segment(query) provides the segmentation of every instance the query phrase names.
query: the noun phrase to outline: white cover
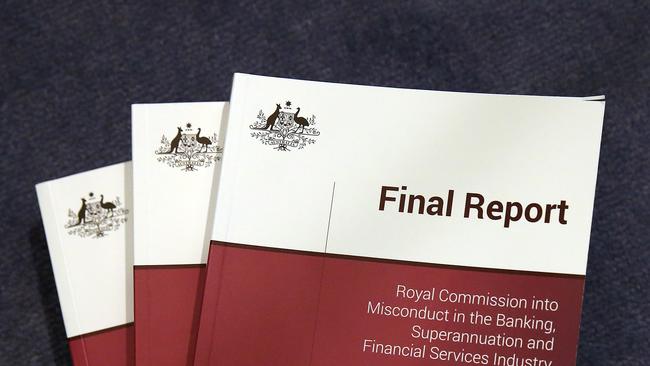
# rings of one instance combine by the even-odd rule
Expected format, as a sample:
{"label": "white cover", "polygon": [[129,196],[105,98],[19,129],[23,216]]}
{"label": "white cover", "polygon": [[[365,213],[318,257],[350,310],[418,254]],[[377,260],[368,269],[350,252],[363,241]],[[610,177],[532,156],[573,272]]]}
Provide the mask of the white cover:
{"label": "white cover", "polygon": [[[222,119],[226,118],[228,102],[198,102],[192,103],[137,104],[132,105],[132,148],[134,172],[134,197],[135,225],[134,229],[135,265],[173,265],[205,263],[207,258],[207,246],[209,242],[214,198],[216,194],[213,182],[218,181],[220,160],[208,167],[199,167],[194,171],[184,171],[177,167],[171,167],[158,160],[161,156],[154,153],[160,148],[162,134],[171,140],[179,127],[185,127],[186,123],[191,123],[194,128],[202,127],[201,135],[212,137],[214,133],[221,137]],[[224,147],[220,138],[212,144]]]}
{"label": "white cover", "polygon": [[[38,184],[36,188],[63,317],[67,336],[72,337],[133,322],[132,237],[131,196],[131,162],[126,162]],[[100,194],[104,194],[106,200],[114,200],[117,196],[128,211],[126,223],[121,224],[117,230],[109,231],[102,237],[82,237],[69,233],[65,226],[69,219],[68,210],[72,210],[76,213],[80,205],[80,198],[90,192],[94,192],[98,199]]]}
{"label": "white cover", "polygon": [[[465,266],[585,275],[604,107],[604,101],[581,98],[500,95],[411,90],[315,82],[237,74],[234,78],[228,131],[214,223],[213,240],[271,247]],[[489,200],[553,203],[566,200],[570,207],[567,213],[568,225],[516,222],[508,228],[502,227],[504,222],[463,218],[464,197],[467,192],[480,192]],[[278,151],[254,138],[250,128],[261,108],[268,117],[278,103],[284,105],[286,100],[301,108],[300,116],[316,116],[316,126],[321,131],[314,144],[290,151]],[[449,189],[455,189],[453,217],[437,217],[377,210],[381,185],[408,186],[408,193],[445,196]]]}

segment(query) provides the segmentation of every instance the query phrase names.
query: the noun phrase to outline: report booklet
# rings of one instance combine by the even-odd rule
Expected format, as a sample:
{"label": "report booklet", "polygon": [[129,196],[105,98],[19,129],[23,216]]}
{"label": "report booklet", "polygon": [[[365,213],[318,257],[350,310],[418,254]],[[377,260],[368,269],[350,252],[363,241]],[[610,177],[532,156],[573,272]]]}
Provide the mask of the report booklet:
{"label": "report booklet", "polygon": [[234,78],[223,165],[218,191],[195,360],[196,365],[570,365],[575,363],[604,109],[604,98],[543,97],[443,92],[335,84],[236,74]]}
{"label": "report booklet", "polygon": [[211,227],[216,178],[223,151],[221,137],[222,120],[226,115],[227,102],[199,102],[194,103],[136,104],[132,106],[132,140],[134,187],[134,243],[135,327],[136,359],[138,365],[191,365],[199,317],[209,238],[208,231]]}
{"label": "report booklet", "polygon": [[38,184],[36,189],[59,299],[72,360],[75,366],[110,365],[134,365],[132,250],[132,219],[131,162],[109,166]]}

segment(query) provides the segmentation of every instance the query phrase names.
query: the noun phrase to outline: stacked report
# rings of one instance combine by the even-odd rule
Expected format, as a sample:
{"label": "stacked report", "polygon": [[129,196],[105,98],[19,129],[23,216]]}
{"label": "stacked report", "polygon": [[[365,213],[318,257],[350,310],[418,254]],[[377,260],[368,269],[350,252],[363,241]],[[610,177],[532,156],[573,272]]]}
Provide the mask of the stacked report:
{"label": "stacked report", "polygon": [[72,359],[75,366],[109,365],[114,366],[134,365],[132,255],[132,204],[131,163],[122,163],[38,184],[36,187],[60,304]]}
{"label": "stacked report", "polygon": [[575,365],[605,103],[604,97],[576,98],[446,92],[352,85],[235,74],[230,102],[132,104],[132,161],[37,184],[36,188],[73,365],[147,366],[428,365],[556,366]]}
{"label": "stacked report", "polygon": [[132,106],[132,131],[134,206],[134,245],[135,329],[136,365],[175,366],[192,365],[201,303],[207,251],[211,228],[215,189],[223,150],[222,129],[226,124],[221,122],[226,116],[227,103],[220,102],[137,104]]}
{"label": "stacked report", "polygon": [[604,107],[604,99],[455,93],[335,84],[236,74],[233,83],[224,157],[217,194],[194,365],[575,365]]}

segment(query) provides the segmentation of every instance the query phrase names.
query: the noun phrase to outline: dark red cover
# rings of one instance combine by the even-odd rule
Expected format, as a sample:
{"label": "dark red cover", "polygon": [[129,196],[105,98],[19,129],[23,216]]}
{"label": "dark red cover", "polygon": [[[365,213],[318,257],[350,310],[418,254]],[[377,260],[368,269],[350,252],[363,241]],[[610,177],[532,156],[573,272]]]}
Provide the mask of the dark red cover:
{"label": "dark red cover", "polygon": [[134,266],[134,302],[136,365],[141,366],[178,366],[193,365],[194,351],[204,284],[206,266],[202,265],[162,266]]}
{"label": "dark red cover", "polygon": [[[256,366],[261,365],[399,365],[482,364],[470,360],[473,354],[485,354],[487,364],[493,364],[494,353],[509,358],[508,365],[534,358],[552,360],[554,365],[575,365],[584,276],[557,275],[515,271],[490,270],[283,250],[212,242],[210,248],[201,320],[196,349],[195,365]],[[468,323],[439,322],[379,316],[368,312],[370,301],[405,307],[424,306],[441,311],[470,313],[478,309],[482,315],[537,318],[552,321],[556,328],[549,334],[528,328],[502,329]],[[414,304],[412,299],[398,298],[395,290],[397,284],[406,284],[412,288],[453,289],[455,293],[512,294],[520,298],[552,298],[562,305],[557,311],[503,308],[443,302]],[[416,324],[428,329],[464,332],[487,335],[505,333],[512,337],[553,339],[553,350],[509,349],[483,344],[462,344],[445,341],[416,339],[411,331]],[[372,342],[426,348],[426,357],[406,357],[376,353],[363,346]],[[467,357],[464,362],[435,359],[440,355],[433,347]]]}
{"label": "dark red cover", "polygon": [[68,342],[73,364],[76,366],[131,366],[135,365],[134,348],[134,325],[131,323],[125,325],[69,338]]}

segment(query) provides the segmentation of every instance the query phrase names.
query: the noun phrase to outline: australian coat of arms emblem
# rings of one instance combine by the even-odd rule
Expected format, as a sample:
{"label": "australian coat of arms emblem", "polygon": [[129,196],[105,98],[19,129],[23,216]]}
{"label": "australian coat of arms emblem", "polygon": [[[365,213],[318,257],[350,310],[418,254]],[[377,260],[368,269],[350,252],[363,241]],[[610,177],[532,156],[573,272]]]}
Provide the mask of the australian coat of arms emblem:
{"label": "australian coat of arms emblem", "polygon": [[184,128],[178,127],[175,135],[170,141],[163,133],[159,148],[154,152],[159,156],[157,160],[166,164],[171,167],[178,168],[184,171],[194,171],[201,167],[209,167],[215,162],[220,160],[222,155],[223,149],[217,145],[218,141],[218,137],[215,132],[210,136],[201,136],[202,130],[201,128],[194,129],[191,123],[187,123]]}
{"label": "australian coat of arms emblem", "polygon": [[118,230],[122,224],[126,223],[127,219],[128,210],[123,208],[119,197],[114,197],[113,201],[105,200],[103,193],[98,200],[93,192],[81,198],[81,206],[76,212],[72,209],[68,209],[68,220],[65,225],[65,227],[70,235],[74,235],[82,237],[92,237],[97,238],[104,237],[107,232]]}
{"label": "australian coat of arms emblem", "polygon": [[267,118],[262,110],[259,111],[256,121],[249,128],[256,131],[251,132],[251,136],[256,139],[260,140],[262,144],[272,146],[275,150],[282,151],[290,151],[291,148],[302,149],[307,145],[314,144],[320,133],[314,126],[317,118],[313,115],[307,119],[300,114],[301,108],[293,108],[291,101],[287,101],[283,108],[280,104],[276,104],[275,110]]}

